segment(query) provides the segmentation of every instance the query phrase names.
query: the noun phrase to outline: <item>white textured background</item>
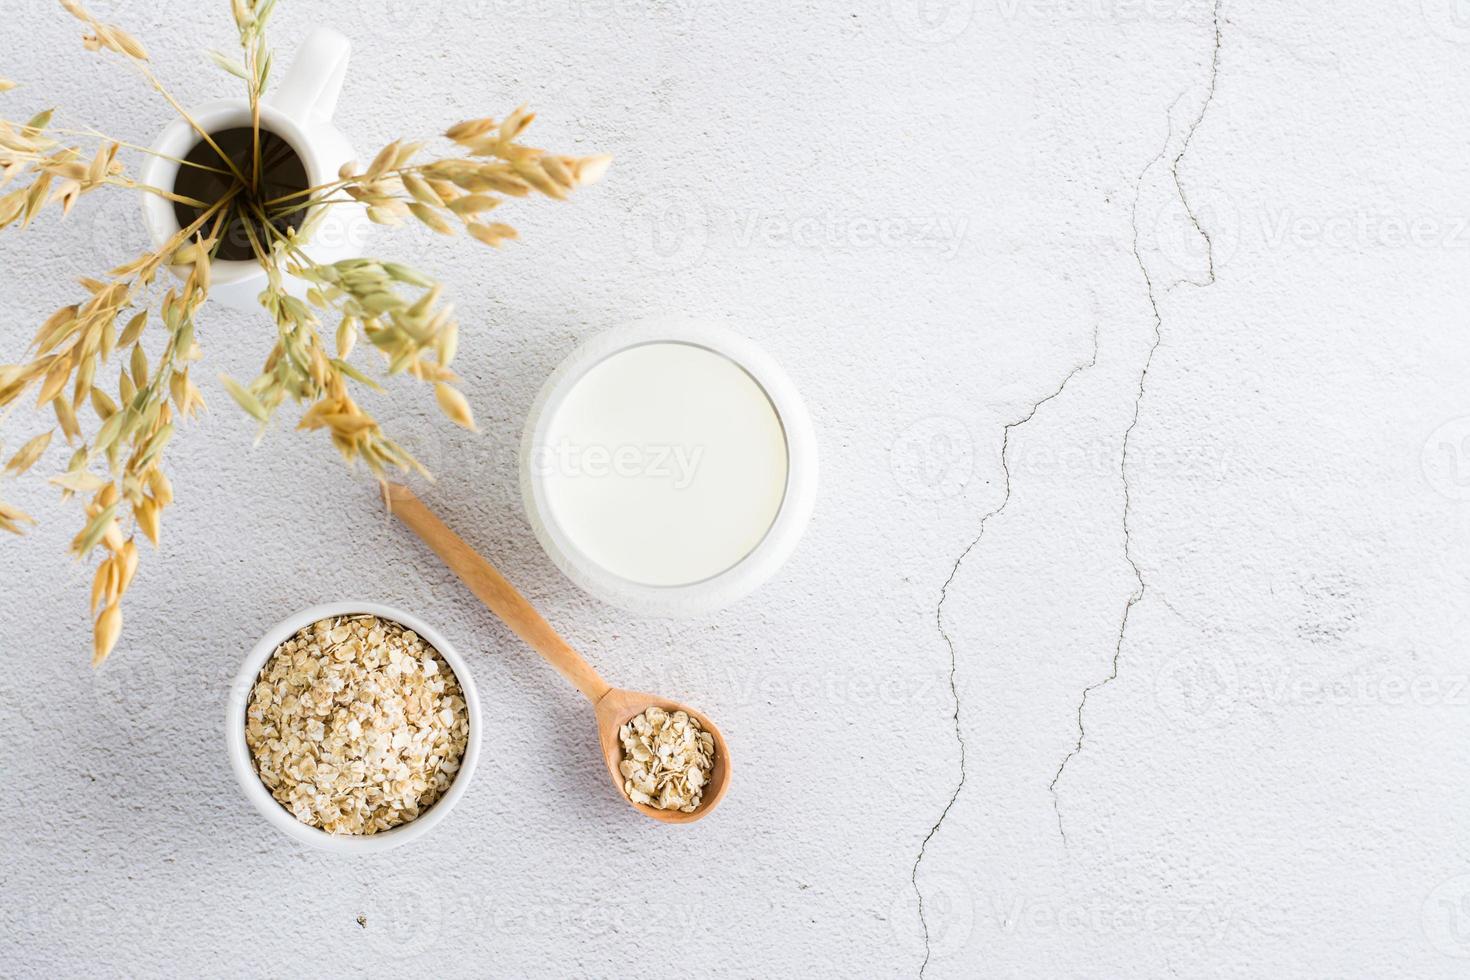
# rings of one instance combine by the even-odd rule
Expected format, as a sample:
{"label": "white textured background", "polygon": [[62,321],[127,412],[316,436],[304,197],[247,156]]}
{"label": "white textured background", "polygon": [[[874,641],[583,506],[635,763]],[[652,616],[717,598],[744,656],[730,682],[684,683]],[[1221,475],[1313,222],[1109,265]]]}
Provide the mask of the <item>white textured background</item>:
{"label": "white textured background", "polygon": [[[452,432],[410,384],[371,404],[441,475],[428,500],[511,575],[614,682],[686,697],[720,720],[739,758],[735,788],[718,815],[682,833],[636,818],[611,793],[578,695],[510,638],[402,529],[383,523],[372,489],[338,465],[322,438],[280,426],[259,446],[212,376],[250,377],[270,344],[263,318],[210,309],[200,325],[213,412],[174,441],[171,465],[179,500],[128,599],[125,639],[105,670],[87,668],[86,569],[62,556],[78,520],[36,477],[2,490],[44,522],[28,539],[0,542],[0,972],[17,976],[372,974],[806,976],[1463,976],[1470,967],[1470,691],[1465,608],[1470,557],[1470,9],[1454,0],[1278,4],[1199,0],[891,0],[873,3],[720,4],[707,0],[368,0],[354,5],[282,0],[274,29],[283,60],[311,24],[333,23],[357,43],[338,121],[361,151],[531,101],[539,145],[618,156],[609,180],[569,205],[516,205],[524,243],[499,255],[411,232],[382,235],[375,250],[442,273],[466,321],[461,367],[485,433]],[[823,494],[802,549],[769,587],[721,614],[690,622],[634,621],[575,592],[529,534],[516,491],[515,441],[536,388],[577,341],[625,319],[668,311],[709,315],[754,337],[785,364],[811,404],[823,449]],[[425,842],[372,860],[338,860],[292,846],[244,806],[227,769],[219,729],[228,677],[263,628],[302,606],[354,596],[402,604],[438,624],[472,660],[491,725],[479,777],[451,819]],[[149,142],[167,109],[121,66],[81,50],[78,28],[47,0],[2,0],[4,116],[60,104],[57,123]],[[0,236],[3,356],[14,360],[40,320],[78,294],[73,279],[121,260],[144,243],[131,198],[87,199],[70,219]],[[198,53],[231,42],[225,1],[95,0],[151,43],[161,76],[194,103],[235,91]],[[23,412],[4,424],[11,449],[36,430]]]}

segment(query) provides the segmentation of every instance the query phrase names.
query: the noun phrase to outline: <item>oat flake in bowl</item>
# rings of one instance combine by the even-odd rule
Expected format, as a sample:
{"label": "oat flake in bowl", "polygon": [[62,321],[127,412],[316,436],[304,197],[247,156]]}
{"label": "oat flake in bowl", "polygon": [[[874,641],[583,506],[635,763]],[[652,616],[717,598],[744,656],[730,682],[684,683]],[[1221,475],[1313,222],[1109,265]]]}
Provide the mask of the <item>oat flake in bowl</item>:
{"label": "oat flake in bowl", "polygon": [[335,835],[373,835],[415,820],[446,792],[456,777],[469,740],[469,715],[459,681],[438,651],[411,629],[368,613],[320,619],[289,637],[267,660],[250,692],[245,715],[245,738],[254,770],[276,801],[303,823]]}

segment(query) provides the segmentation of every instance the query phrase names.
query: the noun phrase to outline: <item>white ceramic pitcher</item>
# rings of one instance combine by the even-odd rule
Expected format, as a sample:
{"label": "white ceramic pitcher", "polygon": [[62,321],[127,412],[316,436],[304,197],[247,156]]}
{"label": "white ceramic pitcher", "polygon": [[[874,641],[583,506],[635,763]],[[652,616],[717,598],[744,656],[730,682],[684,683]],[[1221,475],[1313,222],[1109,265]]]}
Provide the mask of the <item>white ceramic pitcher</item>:
{"label": "white ceramic pitcher", "polygon": [[[304,163],[311,187],[336,180],[341,165],[356,158],[351,145],[332,123],[350,55],[350,41],[334,30],[319,27],[300,44],[293,64],[281,83],[261,100],[261,126],[285,140]],[[303,250],[320,264],[360,255],[370,225],[362,207],[353,202],[331,205]],[[174,161],[184,158],[201,137],[182,117],[169,125],[152,145],[153,150],[141,174],[143,184],[172,191],[181,165]],[[212,266],[210,298],[240,309],[258,309],[258,296],[267,280],[257,262],[216,260]],[[206,133],[252,125],[248,99],[215,101],[190,113]],[[162,247],[180,230],[172,202],[156,194],[142,192],[144,219],[155,247]],[[305,287],[288,276],[287,282],[294,292]]]}

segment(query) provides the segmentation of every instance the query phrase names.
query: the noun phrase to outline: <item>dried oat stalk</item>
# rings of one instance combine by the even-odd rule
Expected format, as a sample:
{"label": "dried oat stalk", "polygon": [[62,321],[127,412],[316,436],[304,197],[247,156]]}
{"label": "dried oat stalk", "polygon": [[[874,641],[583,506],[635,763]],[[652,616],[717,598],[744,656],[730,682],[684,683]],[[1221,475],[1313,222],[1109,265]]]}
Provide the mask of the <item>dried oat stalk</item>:
{"label": "dried oat stalk", "polygon": [[[138,535],[158,544],[162,514],[174,497],[161,463],[177,422],[205,407],[189,371],[201,354],[195,339],[196,316],[209,293],[211,261],[232,220],[246,231],[268,282],[260,301],[275,327],[275,338],[260,374],[246,385],[222,378],[234,401],[266,428],[287,400],[303,406],[298,428],[325,431],[339,454],[383,479],[390,471],[426,471],[386,433],[359,400],[361,388],[378,389],[372,377],[349,361],[360,339],[377,354],[386,375],[405,374],[432,386],[438,408],[454,423],[474,430],[474,416],[451,367],[459,345],[459,325],[438,281],[406,264],[367,257],[320,265],[306,251],[315,224],[329,208],[356,203],[379,225],[418,222],[443,235],[463,234],[496,248],[517,237],[514,228],[489,216],[509,199],[537,195],[559,200],[602,177],[610,158],[561,156],[519,143],[534,116],[522,107],[501,121],[485,118],[458,123],[444,134],[457,153],[435,156],[422,143],[394,141],[360,172],[349,165],[330,183],[277,199],[262,200],[259,108],[273,65],[265,31],[277,0],[229,0],[241,51],[237,59],[212,51],[214,62],[244,82],[256,133],[249,160],[237,163],[220,151],[235,180],[219,201],[196,201],[132,180],[119,161],[123,141],[54,129],[49,110],[18,124],[0,117],[0,228],[28,226],[54,203],[64,218],[79,198],[107,186],[154,194],[198,208],[201,217],[161,247],[97,277],[80,280],[86,296],[54,313],[38,330],[24,361],[0,366],[0,417],[30,391],[54,416],[54,426],[28,439],[6,464],[3,476],[20,476],[42,461],[58,430],[73,450],[63,471],[51,479],[64,496],[82,500],[86,518],[70,549],[81,558],[102,550],[92,589],[95,664],[105,659],[121,635],[121,600],[138,569]],[[157,77],[142,43],[120,26],[100,21],[76,0],[59,0],[64,9],[83,24],[85,47],[121,57],[218,152],[219,148]],[[35,521],[0,498],[0,530],[19,534]],[[305,209],[309,216],[300,229],[281,233],[285,218]],[[183,282],[166,289],[156,280],[167,265]],[[305,281],[305,300],[288,290],[288,277]],[[144,333],[160,354],[151,361],[143,347]],[[114,357],[122,362],[115,382],[109,381]],[[16,87],[0,78],[0,93]]]}

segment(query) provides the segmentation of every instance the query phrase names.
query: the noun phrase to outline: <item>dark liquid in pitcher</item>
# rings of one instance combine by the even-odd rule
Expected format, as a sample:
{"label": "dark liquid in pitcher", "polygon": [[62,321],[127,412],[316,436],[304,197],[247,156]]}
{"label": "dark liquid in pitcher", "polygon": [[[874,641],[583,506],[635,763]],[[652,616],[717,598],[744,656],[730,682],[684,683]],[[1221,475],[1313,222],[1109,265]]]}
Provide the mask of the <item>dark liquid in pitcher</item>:
{"label": "dark liquid in pitcher", "polygon": [[[259,190],[243,190],[230,206],[215,258],[226,260],[254,260],[255,254],[244,222],[248,220],[257,240],[267,249],[276,236],[266,230],[247,202],[263,206],[264,210],[296,208],[306,202],[305,194],[264,207],[267,202],[306,190],[310,186],[305,165],[288,142],[263,127],[260,131],[260,171]],[[173,193],[213,205],[238,184],[238,179],[212,146],[201,138],[185,157],[185,161],[215,170],[181,164]],[[236,127],[209,134],[239,172],[250,179],[254,171],[254,139],[251,127]],[[307,213],[304,208],[272,219],[271,224],[279,233],[302,226]],[[174,212],[180,227],[190,227],[206,209],[175,201]],[[214,215],[199,230],[204,235],[213,227]]]}

